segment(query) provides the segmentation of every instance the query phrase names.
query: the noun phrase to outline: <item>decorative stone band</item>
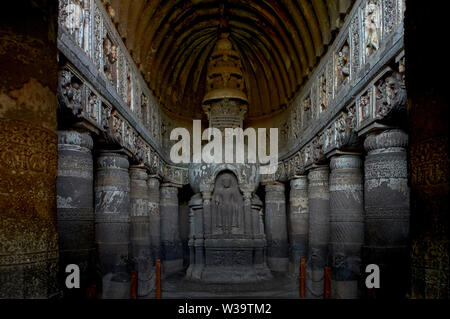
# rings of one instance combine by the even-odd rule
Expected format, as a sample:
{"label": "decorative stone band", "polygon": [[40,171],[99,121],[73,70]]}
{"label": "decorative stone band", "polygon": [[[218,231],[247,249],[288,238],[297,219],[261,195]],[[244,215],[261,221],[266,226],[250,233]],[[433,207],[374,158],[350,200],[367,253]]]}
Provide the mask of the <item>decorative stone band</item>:
{"label": "decorative stone band", "polygon": [[[291,180],[290,184],[291,188],[290,195],[290,201],[291,209],[295,207],[299,208],[292,213],[307,213],[307,197],[308,184],[308,180],[307,176],[298,176]],[[299,209],[302,207],[306,207],[306,209]],[[306,196],[301,196],[305,194]]]}
{"label": "decorative stone band", "polygon": [[284,184],[267,184],[266,186],[265,184],[266,193],[266,197],[265,201],[266,203],[270,203],[272,202],[277,203],[281,201],[285,202],[285,188]]}
{"label": "decorative stone band", "polygon": [[4,255],[0,255],[0,266],[6,266],[26,264],[30,264],[40,262],[47,262],[50,260],[54,260],[58,259],[58,250],[48,250],[50,251],[35,252],[26,254]]}

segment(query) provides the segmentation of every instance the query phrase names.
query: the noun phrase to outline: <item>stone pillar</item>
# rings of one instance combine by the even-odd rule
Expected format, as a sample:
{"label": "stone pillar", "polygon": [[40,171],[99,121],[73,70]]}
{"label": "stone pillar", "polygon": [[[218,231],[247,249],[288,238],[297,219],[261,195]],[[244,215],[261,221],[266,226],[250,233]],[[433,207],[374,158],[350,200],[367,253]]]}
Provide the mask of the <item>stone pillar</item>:
{"label": "stone pillar", "polygon": [[253,263],[256,265],[261,265],[265,264],[265,256],[264,251],[266,247],[266,240],[264,232],[264,226],[262,218],[263,218],[262,214],[263,204],[259,197],[255,194],[252,199],[252,223],[254,243],[255,248],[254,249],[254,258]]}
{"label": "stone pillar", "polygon": [[367,154],[365,162],[365,186],[364,190],[365,206],[365,232],[364,265],[376,264],[380,267],[381,289],[376,289],[375,293],[376,297],[404,298],[406,294],[408,267],[408,258],[407,249],[409,233],[409,189],[407,183],[407,156],[406,149],[408,141],[408,135],[400,130],[390,130],[377,134],[372,134],[367,137],[364,144]]}
{"label": "stone pillar", "polygon": [[116,153],[100,153],[97,159],[97,167],[95,183],[95,205],[96,241],[99,255],[100,271],[102,278],[102,298],[107,299],[130,298],[130,267],[129,256],[130,234],[130,187],[129,164],[128,158],[124,155]]}
{"label": "stone pillar", "polygon": [[66,265],[75,264],[79,266],[81,278],[80,279],[81,289],[67,289],[63,285],[64,297],[86,297],[86,288],[94,283],[95,273],[94,259],[95,255],[94,234],[94,200],[93,159],[92,155],[93,141],[89,134],[75,131],[59,131],[58,136],[58,166],[57,189],[57,220],[59,239],[59,246],[60,282],[64,282],[67,275],[65,271]]}
{"label": "stone pillar", "polygon": [[13,1],[3,4],[0,16],[0,175],[0,298],[50,298],[60,293],[57,283],[58,265],[58,246],[56,216],[57,136],[57,103],[56,94],[57,80],[56,43],[57,1]]}
{"label": "stone pillar", "polygon": [[204,235],[203,232],[203,202],[201,194],[197,192],[197,194],[193,196],[189,202],[190,212],[189,216],[190,234],[189,242],[190,260],[190,264],[186,274],[186,278],[200,280],[203,270],[205,263]]}
{"label": "stone pillar", "polygon": [[364,209],[363,184],[362,161],[358,155],[344,155],[332,157],[330,166],[331,170],[330,179],[330,250],[332,265],[331,297],[334,299],[354,299],[358,298],[358,281],[360,277],[361,250],[364,240]]}
{"label": "stone pillar", "polygon": [[289,262],[290,273],[299,274],[300,260],[302,258],[307,258],[308,244],[309,215],[308,204],[308,185],[307,176],[300,176],[295,178],[291,181],[290,196],[289,223],[290,253],[290,264]]}
{"label": "stone pillar", "polygon": [[285,196],[285,186],[282,184],[269,184],[264,187],[266,192],[265,199],[265,223],[267,243],[267,260],[270,270],[280,272],[286,272],[288,269],[288,245],[287,222]]}
{"label": "stone pillar", "polygon": [[179,234],[179,215],[178,194],[178,190],[176,187],[169,185],[162,185],[161,190],[160,206],[161,214],[161,237],[162,247],[163,267],[164,275],[169,275],[177,272],[183,270],[183,252],[182,245]]}
{"label": "stone pillar", "polygon": [[147,296],[151,291],[153,287],[152,279],[154,279],[153,265],[150,238],[150,223],[148,205],[148,188],[147,183],[148,175],[145,167],[141,166],[131,166],[130,171],[131,185],[130,189],[131,209],[131,252],[134,268],[138,274],[138,286],[137,296]]}
{"label": "stone pillar", "polygon": [[308,189],[309,219],[309,236],[306,286],[306,290],[307,298],[317,299],[323,297],[324,289],[324,268],[326,267],[328,259],[328,249],[330,225],[329,222],[330,218],[329,199],[329,170],[328,166],[323,166],[311,169],[308,175],[309,184]]}
{"label": "stone pillar", "polygon": [[158,178],[153,176],[150,176],[147,183],[148,187],[148,207],[149,211],[150,233],[150,239],[152,251],[153,262],[155,262],[157,258],[161,258],[161,229],[160,206],[160,182]]}

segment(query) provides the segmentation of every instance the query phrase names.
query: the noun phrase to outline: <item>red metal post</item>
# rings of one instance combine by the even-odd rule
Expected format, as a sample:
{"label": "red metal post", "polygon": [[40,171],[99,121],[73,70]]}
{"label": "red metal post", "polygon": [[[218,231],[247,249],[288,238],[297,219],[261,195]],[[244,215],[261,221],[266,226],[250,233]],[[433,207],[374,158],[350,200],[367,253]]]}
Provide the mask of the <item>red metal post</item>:
{"label": "red metal post", "polygon": [[156,299],[161,299],[161,263],[160,259],[157,259],[156,262]]}
{"label": "red metal post", "polygon": [[131,277],[130,294],[130,298],[133,299],[137,299],[137,283],[138,275],[137,271],[132,271],[131,273]]}
{"label": "red metal post", "polygon": [[329,267],[325,267],[324,280],[324,299],[330,299],[331,287],[331,268]]}
{"label": "red metal post", "polygon": [[300,263],[300,298],[304,299],[305,297],[306,299],[306,291],[305,287],[306,275],[306,262],[305,258],[301,258]]}

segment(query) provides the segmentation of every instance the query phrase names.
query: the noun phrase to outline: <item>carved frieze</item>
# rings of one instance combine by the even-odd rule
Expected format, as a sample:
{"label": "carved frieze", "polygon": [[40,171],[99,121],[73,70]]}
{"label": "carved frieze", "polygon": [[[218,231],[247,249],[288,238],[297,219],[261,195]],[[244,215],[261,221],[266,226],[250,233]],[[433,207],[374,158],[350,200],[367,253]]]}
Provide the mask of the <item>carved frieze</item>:
{"label": "carved frieze", "polygon": [[368,1],[364,9],[364,19],[363,17],[364,25],[364,40],[365,56],[368,57],[380,48],[381,36],[381,16],[382,12],[381,7],[381,0],[368,0]]}
{"label": "carved frieze", "polygon": [[78,77],[73,74],[73,72],[67,69],[62,69],[59,74],[58,87],[58,99],[60,107],[64,107],[67,109],[71,110],[73,115],[78,116],[82,113],[83,109],[82,101],[83,93],[83,83]]}
{"label": "carved frieze", "polygon": [[393,112],[406,111],[407,104],[406,89],[403,76],[397,72],[389,72],[375,84],[376,96],[375,110],[375,114],[378,119],[382,119],[386,117]]}

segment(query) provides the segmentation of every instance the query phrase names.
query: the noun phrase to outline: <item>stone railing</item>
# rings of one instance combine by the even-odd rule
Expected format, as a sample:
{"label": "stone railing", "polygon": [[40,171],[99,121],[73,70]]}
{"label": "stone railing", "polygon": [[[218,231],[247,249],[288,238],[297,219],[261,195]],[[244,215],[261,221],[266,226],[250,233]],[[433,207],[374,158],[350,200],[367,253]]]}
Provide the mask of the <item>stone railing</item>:
{"label": "stone railing", "polygon": [[390,119],[406,105],[406,93],[404,83],[404,62],[403,55],[404,43],[403,39],[404,35],[403,23],[405,6],[404,0],[359,0],[355,4],[335,41],[300,94],[288,109],[286,128],[288,144],[280,155],[282,162],[276,176],[266,177],[268,179],[287,177],[302,173],[313,165],[343,149],[351,149],[359,137],[374,129],[388,126]]}
{"label": "stone railing", "polygon": [[97,135],[104,136],[107,142],[120,146],[133,159],[146,165],[151,172],[177,184],[187,184],[187,171],[169,166],[169,161],[163,149],[161,139],[162,114],[159,106],[137,68],[112,22],[108,13],[100,0],[59,0],[58,48],[60,52],[60,68],[58,96],[61,111],[71,121],[74,117]]}

